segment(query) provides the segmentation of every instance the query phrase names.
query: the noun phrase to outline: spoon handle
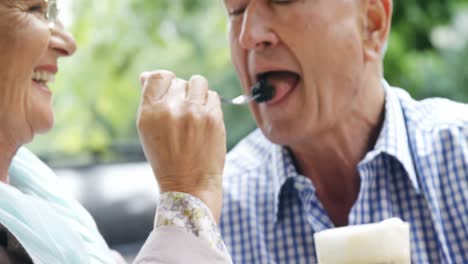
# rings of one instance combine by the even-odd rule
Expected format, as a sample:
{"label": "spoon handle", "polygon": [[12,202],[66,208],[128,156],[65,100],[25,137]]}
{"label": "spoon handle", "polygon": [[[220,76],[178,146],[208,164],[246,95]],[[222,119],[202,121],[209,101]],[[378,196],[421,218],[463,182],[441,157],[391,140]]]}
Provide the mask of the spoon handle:
{"label": "spoon handle", "polygon": [[229,99],[222,97],[220,97],[222,102],[226,104],[235,105],[244,105],[250,103],[250,102],[255,100],[258,96],[258,95],[253,96],[245,95],[241,95],[233,99]]}

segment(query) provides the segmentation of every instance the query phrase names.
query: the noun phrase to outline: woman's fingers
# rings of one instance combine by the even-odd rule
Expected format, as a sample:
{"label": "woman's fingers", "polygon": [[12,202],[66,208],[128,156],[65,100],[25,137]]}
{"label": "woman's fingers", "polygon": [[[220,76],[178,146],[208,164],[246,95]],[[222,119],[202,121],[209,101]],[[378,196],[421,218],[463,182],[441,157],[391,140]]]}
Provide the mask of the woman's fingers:
{"label": "woman's fingers", "polygon": [[196,75],[191,77],[188,88],[187,93],[187,99],[191,102],[198,104],[203,105],[206,103],[208,90],[208,81],[203,77],[199,75]]}
{"label": "woman's fingers", "polygon": [[166,100],[169,102],[174,102],[172,103],[180,102],[185,99],[186,95],[187,83],[186,81],[178,78],[174,78],[176,79],[173,79],[169,88],[167,91],[166,95],[164,96],[164,100]]}
{"label": "woman's fingers", "polygon": [[175,78],[175,74],[169,71],[159,70],[160,71],[145,72],[140,75],[140,82],[143,87],[142,98],[142,103],[143,105],[147,104],[151,104],[156,101],[162,99],[167,92],[172,83]]}

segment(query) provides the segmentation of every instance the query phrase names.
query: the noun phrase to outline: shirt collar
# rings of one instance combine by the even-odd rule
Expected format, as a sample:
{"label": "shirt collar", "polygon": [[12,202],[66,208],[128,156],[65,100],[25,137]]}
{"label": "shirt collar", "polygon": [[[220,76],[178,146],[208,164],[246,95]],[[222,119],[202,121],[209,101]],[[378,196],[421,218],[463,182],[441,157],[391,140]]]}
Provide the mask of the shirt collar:
{"label": "shirt collar", "polygon": [[276,221],[279,220],[281,203],[280,199],[285,186],[288,179],[299,176],[299,174],[296,169],[292,158],[289,151],[286,147],[277,145],[273,145],[272,154],[271,170],[273,175],[274,195],[274,214]]}
{"label": "shirt collar", "polygon": [[[385,91],[385,113],[384,120],[381,131],[376,142],[374,149],[367,153],[364,159],[360,162],[359,166],[368,164],[377,158],[380,154],[386,154],[395,158],[404,168],[415,190],[419,193],[419,187],[408,141],[407,130],[400,101],[388,83],[384,80],[381,81]],[[295,167],[289,151],[286,147],[273,145],[272,154],[272,166],[271,170],[273,174],[275,196],[274,205],[276,220],[279,220],[280,198],[282,194],[283,188],[288,179],[300,176]]]}
{"label": "shirt collar", "polygon": [[415,190],[419,193],[419,186],[410,149],[406,124],[400,100],[388,83],[384,79],[382,82],[385,92],[385,113],[383,125],[373,150],[370,151],[360,163],[359,166],[366,165],[375,160],[378,155],[385,154],[391,156],[403,166]]}

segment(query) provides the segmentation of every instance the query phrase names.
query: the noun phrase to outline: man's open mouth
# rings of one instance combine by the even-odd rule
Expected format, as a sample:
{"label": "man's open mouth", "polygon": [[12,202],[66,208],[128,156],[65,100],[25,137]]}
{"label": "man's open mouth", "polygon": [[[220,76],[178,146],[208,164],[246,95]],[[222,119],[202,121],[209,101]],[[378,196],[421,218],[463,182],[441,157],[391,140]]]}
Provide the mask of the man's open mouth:
{"label": "man's open mouth", "polygon": [[269,104],[273,104],[280,101],[284,98],[293,90],[294,90],[299,83],[301,79],[300,75],[294,72],[288,71],[272,71],[261,73],[256,75],[257,81],[264,80],[269,85],[275,88],[274,95],[267,103]]}

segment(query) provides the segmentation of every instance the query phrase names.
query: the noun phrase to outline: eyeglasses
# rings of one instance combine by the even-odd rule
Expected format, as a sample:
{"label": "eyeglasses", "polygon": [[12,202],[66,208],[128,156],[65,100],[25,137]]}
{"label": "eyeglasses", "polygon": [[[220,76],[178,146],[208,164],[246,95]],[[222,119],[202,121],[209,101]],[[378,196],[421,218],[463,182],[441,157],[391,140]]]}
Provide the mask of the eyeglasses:
{"label": "eyeglasses", "polygon": [[52,28],[54,27],[59,13],[59,9],[57,4],[57,0],[45,0],[45,1],[47,4],[46,18],[48,21],[49,27]]}

